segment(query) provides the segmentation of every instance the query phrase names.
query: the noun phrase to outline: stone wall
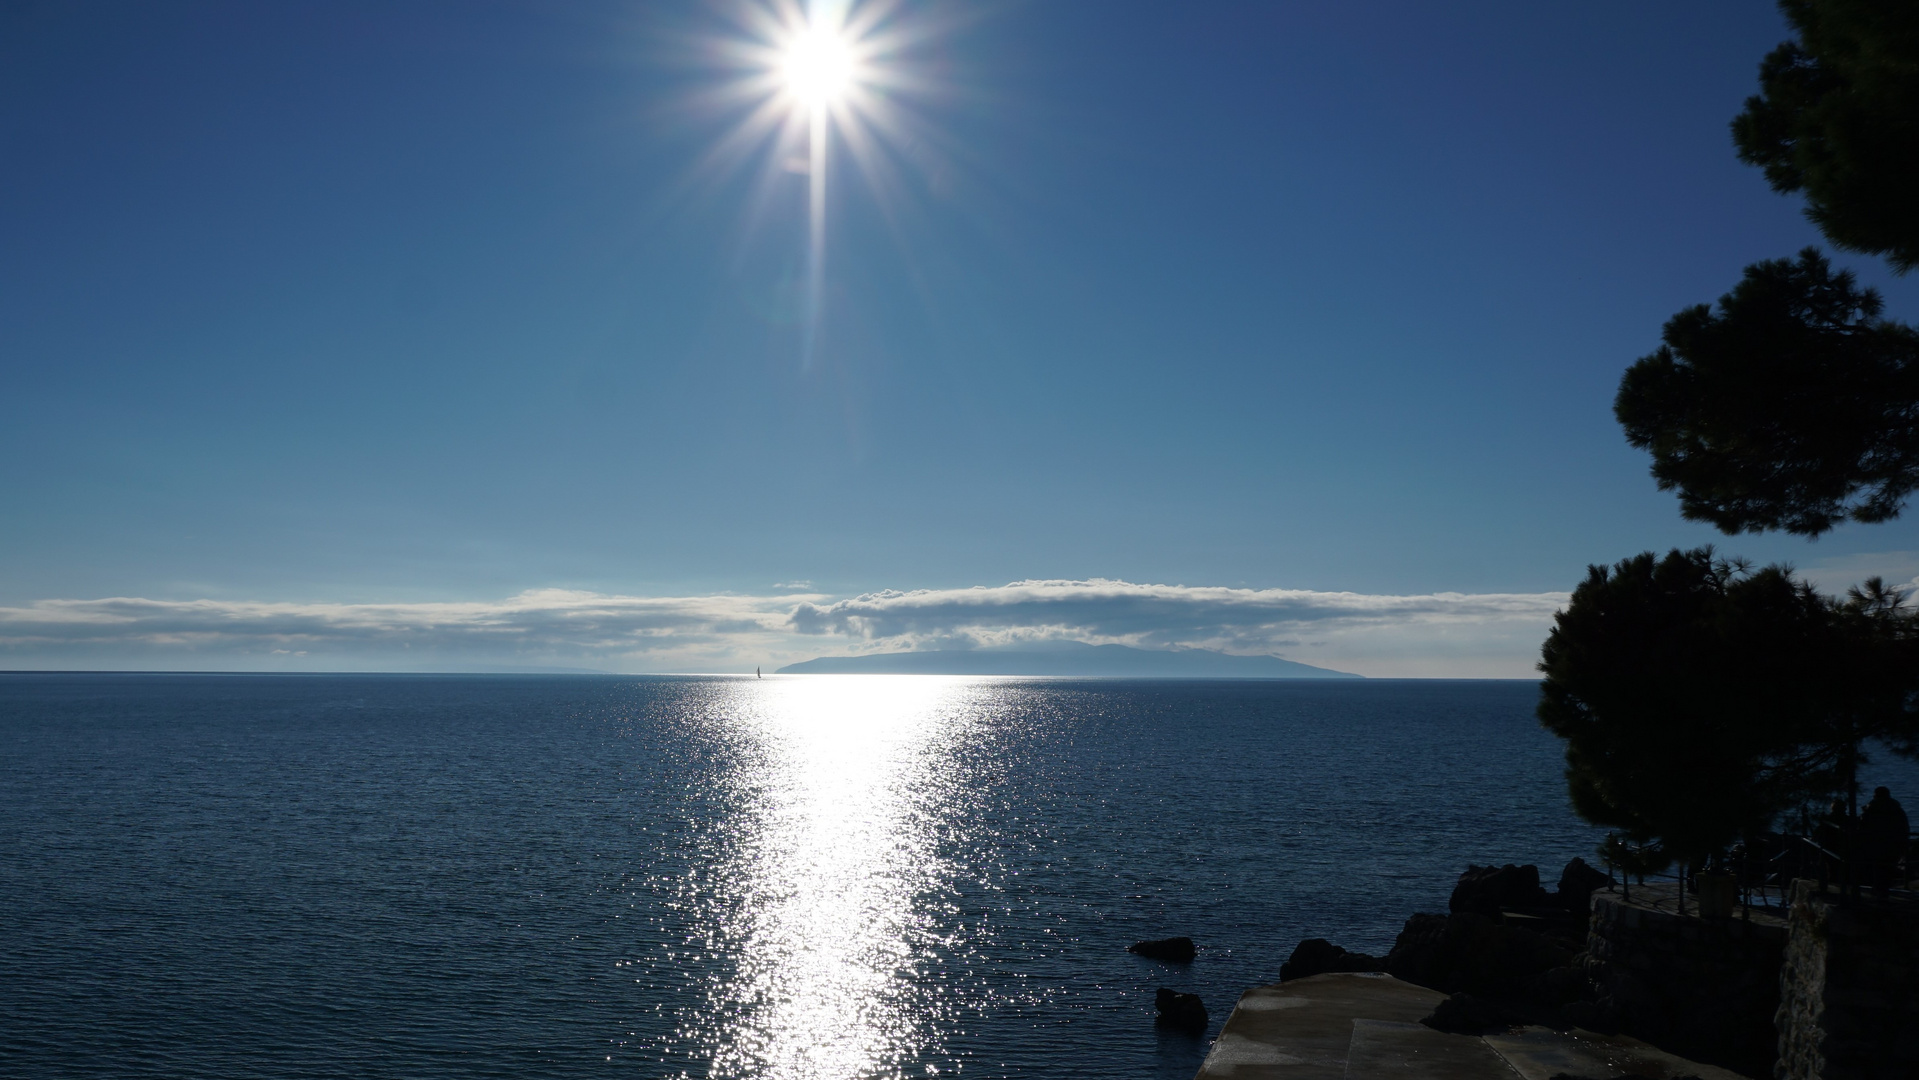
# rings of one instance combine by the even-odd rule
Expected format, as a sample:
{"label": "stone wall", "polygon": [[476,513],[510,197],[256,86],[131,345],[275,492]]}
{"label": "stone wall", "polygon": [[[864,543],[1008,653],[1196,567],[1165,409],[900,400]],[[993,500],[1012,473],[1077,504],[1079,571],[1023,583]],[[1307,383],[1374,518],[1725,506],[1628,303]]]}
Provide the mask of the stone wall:
{"label": "stone wall", "polygon": [[1773,1019],[1779,1003],[1780,971],[1789,931],[1782,919],[1756,910],[1748,922],[1737,910],[1730,920],[1676,914],[1676,887],[1639,886],[1628,904],[1618,893],[1600,892],[1593,894],[1585,966],[1599,996],[1598,1007],[1620,1029],[1670,1051],[1757,1077],[1769,1076],[1779,1049]]}
{"label": "stone wall", "polygon": [[1906,1080],[1919,1076],[1919,906],[1909,898],[1887,902],[1867,897],[1847,903],[1810,881],[1798,881],[1793,886],[1789,939],[1780,976],[1781,998],[1776,1021],[1780,1036],[1778,1077],[1782,1080]]}

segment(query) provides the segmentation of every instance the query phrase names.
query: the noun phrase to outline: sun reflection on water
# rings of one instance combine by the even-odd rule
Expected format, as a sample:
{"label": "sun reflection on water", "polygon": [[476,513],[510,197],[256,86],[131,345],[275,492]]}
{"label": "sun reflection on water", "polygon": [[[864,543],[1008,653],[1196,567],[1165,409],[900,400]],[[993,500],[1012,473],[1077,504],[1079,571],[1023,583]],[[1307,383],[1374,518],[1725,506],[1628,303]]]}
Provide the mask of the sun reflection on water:
{"label": "sun reflection on water", "polygon": [[816,676],[743,684],[728,722],[750,748],[736,777],[742,813],[718,879],[717,931],[739,961],[733,975],[711,986],[701,1023],[714,1049],[713,1075],[814,1079],[937,1073],[927,1058],[939,1052],[937,981],[920,968],[938,948],[939,921],[929,909],[947,876],[939,858],[936,824],[955,784],[942,765],[964,722],[964,710],[953,708],[964,682],[930,677]]}

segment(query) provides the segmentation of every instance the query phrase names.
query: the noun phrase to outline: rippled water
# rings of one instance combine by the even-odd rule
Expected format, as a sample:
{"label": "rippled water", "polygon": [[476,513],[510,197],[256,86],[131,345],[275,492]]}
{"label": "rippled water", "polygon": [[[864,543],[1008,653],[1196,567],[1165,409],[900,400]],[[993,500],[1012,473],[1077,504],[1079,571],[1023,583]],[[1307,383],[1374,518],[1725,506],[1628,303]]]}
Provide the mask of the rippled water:
{"label": "rippled water", "polygon": [[[766,679],[0,675],[0,1074],[45,1076],[732,1076],[831,1080],[869,1076],[1191,1077],[1206,1041],[1154,1031],[1151,998],[1159,984],[1200,992],[1219,1023],[1242,987],[1268,981],[1303,935],[1383,950],[1411,910],[1439,906],[1466,861],[1537,861],[1551,869],[1597,841],[1565,808],[1557,743],[1531,720],[1532,683],[1035,681],[859,676]],[[1161,966],[1123,952],[1132,940],[1190,934],[1203,949],[1189,969]]]}

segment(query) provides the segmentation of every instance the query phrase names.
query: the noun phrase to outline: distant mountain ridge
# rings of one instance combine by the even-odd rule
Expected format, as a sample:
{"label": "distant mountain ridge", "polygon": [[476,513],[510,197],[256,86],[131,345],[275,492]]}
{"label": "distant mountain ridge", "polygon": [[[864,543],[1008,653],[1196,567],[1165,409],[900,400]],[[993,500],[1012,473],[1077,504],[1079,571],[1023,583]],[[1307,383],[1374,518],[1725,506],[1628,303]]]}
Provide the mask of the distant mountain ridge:
{"label": "distant mountain ridge", "polygon": [[885,653],[846,657],[821,657],[781,667],[775,674],[892,674],[1086,676],[1175,678],[1359,678],[1363,677],[1270,656],[1241,656],[1200,649],[1169,651],[1139,649],[1115,644],[1091,645],[1075,642],[1060,642],[1033,649],[945,650]]}

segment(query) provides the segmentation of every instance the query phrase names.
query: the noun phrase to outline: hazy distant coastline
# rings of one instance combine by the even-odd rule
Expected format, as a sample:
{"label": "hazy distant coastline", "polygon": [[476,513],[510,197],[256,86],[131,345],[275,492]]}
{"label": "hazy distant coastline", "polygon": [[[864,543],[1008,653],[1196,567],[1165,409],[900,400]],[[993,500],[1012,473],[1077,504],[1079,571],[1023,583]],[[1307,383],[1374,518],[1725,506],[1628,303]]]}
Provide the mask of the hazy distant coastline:
{"label": "hazy distant coastline", "polygon": [[1054,643],[1037,649],[942,650],[886,653],[844,657],[821,657],[778,668],[778,674],[899,674],[1228,678],[1357,679],[1361,676],[1268,656],[1239,656],[1207,650],[1148,650],[1113,644]]}

